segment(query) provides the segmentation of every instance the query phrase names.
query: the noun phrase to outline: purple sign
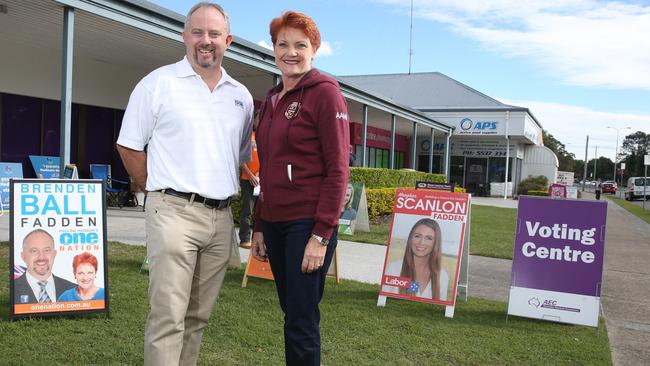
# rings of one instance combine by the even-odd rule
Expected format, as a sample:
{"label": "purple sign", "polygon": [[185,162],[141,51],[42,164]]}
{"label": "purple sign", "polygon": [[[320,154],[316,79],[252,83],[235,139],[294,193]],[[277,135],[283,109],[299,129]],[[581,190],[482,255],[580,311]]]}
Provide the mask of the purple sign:
{"label": "purple sign", "polygon": [[517,229],[512,267],[512,286],[516,287],[552,291],[589,296],[600,297],[603,265],[607,204],[603,201],[579,200],[557,200],[540,197],[521,196],[519,201]]}

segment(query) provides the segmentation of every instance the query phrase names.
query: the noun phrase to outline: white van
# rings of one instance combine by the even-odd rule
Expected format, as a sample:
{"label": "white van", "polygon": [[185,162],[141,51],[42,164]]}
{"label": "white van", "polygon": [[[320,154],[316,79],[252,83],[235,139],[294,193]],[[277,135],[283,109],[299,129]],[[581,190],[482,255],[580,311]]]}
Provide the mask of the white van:
{"label": "white van", "polygon": [[650,178],[645,178],[645,186],[644,183],[644,177],[630,177],[628,180],[627,186],[625,190],[625,200],[633,200],[637,198],[640,198],[644,196],[644,187],[645,189],[645,195],[650,197]]}

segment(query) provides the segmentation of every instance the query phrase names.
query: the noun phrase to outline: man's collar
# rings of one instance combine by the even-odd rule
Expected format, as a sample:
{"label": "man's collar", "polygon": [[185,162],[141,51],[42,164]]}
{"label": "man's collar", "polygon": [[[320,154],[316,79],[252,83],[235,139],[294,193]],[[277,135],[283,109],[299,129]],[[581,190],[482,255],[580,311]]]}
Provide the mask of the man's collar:
{"label": "man's collar", "polygon": [[[38,282],[42,280],[40,280],[33,276],[28,272],[26,270],[25,274],[27,279],[29,283],[33,283],[34,285],[38,285]],[[47,280],[48,284],[52,281],[53,281],[53,274],[51,273]]]}
{"label": "man's collar", "polygon": [[[192,76],[196,75],[197,77],[201,77],[192,67],[187,58],[187,56],[184,56],[183,59],[176,63],[176,75],[181,78],[186,77]],[[218,83],[217,86],[223,83],[228,82],[234,85],[234,80],[226,71],[223,67],[220,67],[221,71],[221,78]]]}

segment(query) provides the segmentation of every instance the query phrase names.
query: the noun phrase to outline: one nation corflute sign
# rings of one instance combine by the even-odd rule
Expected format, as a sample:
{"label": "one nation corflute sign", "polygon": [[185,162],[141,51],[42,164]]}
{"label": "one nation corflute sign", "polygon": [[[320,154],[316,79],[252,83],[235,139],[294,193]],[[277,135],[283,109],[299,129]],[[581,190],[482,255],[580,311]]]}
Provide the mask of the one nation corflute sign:
{"label": "one nation corflute sign", "polygon": [[522,196],[519,200],[517,228],[512,266],[512,272],[508,314],[567,323],[594,326],[598,325],[604,253],[607,203],[603,201],[565,199],[561,200],[539,197]]}
{"label": "one nation corflute sign", "polygon": [[378,304],[382,306],[382,296],[446,305],[450,307],[455,306],[460,260],[470,205],[470,198],[468,194],[425,190],[417,190],[397,189],[393,212],[393,218],[383,272]]}
{"label": "one nation corflute sign", "polygon": [[108,312],[108,282],[104,183],[100,180],[11,180],[10,241],[10,318],[18,317],[78,313]]}

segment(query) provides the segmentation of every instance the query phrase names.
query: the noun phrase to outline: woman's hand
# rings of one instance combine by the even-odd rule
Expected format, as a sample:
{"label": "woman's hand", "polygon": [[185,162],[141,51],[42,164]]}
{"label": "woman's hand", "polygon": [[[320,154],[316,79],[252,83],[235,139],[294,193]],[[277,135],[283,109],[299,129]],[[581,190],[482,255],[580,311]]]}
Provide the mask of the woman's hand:
{"label": "woman's hand", "polygon": [[314,238],[310,237],[305,250],[301,268],[302,273],[312,273],[320,269],[323,265],[327,248],[327,246],[323,246]]}
{"label": "woman's hand", "polygon": [[266,247],[264,242],[263,233],[261,232],[254,232],[252,237],[251,248],[251,253],[257,260],[262,261],[267,261]]}

